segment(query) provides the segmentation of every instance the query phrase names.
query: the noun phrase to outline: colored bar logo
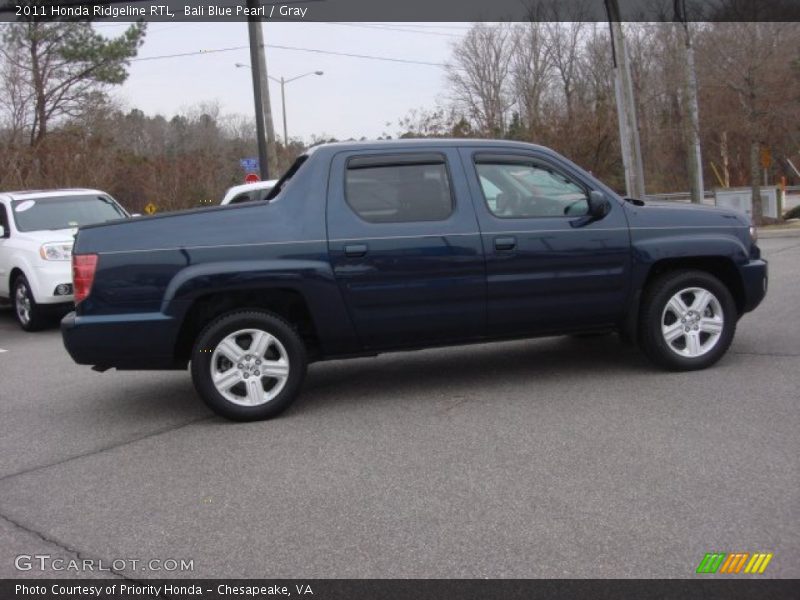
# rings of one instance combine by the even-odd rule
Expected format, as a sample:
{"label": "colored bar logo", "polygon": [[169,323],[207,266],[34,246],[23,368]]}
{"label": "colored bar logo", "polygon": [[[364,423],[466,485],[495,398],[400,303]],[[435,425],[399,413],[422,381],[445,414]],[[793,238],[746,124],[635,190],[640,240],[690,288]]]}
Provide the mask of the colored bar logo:
{"label": "colored bar logo", "polygon": [[774,553],[706,553],[696,570],[697,574],[737,574],[741,573],[750,574],[763,574],[772,558]]}

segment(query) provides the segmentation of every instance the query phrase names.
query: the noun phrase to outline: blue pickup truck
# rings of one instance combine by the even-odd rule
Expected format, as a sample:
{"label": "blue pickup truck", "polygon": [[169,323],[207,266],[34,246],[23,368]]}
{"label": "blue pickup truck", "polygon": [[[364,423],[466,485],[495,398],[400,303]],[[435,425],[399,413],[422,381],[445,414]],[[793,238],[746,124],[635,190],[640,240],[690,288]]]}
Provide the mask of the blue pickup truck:
{"label": "blue pickup truck", "polygon": [[683,204],[658,205],[624,198],[565,158],[544,147],[506,141],[434,139],[320,145],[299,158],[264,201],[196,210],[80,228],[74,247],[73,270],[76,310],[61,321],[64,344],[74,360],[102,371],[109,369],[185,369],[189,364],[197,393],[216,413],[235,420],[263,419],[280,414],[297,396],[310,361],[374,355],[390,351],[528,337],[615,331],[637,342],[654,363],[671,370],[697,370],[714,364],[730,347],[739,318],[762,302],[767,289],[767,269],[747,216],[736,212]]}

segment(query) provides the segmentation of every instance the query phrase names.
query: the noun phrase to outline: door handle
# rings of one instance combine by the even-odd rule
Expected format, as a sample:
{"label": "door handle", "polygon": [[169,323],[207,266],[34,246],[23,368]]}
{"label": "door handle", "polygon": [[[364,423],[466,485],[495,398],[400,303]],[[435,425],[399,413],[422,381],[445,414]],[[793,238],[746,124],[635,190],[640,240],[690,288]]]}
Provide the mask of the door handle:
{"label": "door handle", "polygon": [[506,251],[513,250],[516,246],[516,237],[499,237],[494,239],[494,245],[496,250],[501,251]]}
{"label": "door handle", "polygon": [[352,258],[363,257],[367,252],[368,248],[366,244],[353,244],[351,245],[345,245],[344,250],[346,256]]}

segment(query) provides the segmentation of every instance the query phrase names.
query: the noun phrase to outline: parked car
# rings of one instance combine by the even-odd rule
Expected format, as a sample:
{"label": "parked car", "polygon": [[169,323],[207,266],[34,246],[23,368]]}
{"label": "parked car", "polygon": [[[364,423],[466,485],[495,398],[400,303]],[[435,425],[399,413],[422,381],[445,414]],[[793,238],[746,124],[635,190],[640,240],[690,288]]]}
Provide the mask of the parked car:
{"label": "parked car", "polygon": [[73,286],[70,262],[74,236],[80,226],[129,217],[128,213],[105,192],[86,189],[10,192],[0,194],[0,301],[10,302],[20,326],[27,331],[37,330],[46,325],[50,316],[63,314],[73,307]]}
{"label": "parked car", "polygon": [[75,361],[97,369],[190,369],[196,389],[211,409],[231,419],[249,420],[276,416],[296,398],[310,361],[372,355],[390,351],[526,337],[618,331],[637,342],[655,363],[672,370],[702,369],[716,363],[729,347],[739,319],[763,300],[767,287],[767,264],[761,257],[749,219],[741,213],[704,206],[648,203],[625,199],[567,159],[546,148],[517,142],[437,139],[321,145],[298,159],[265,201],[81,228],[75,246],[76,310],[61,321],[64,344]]}
{"label": "parked car", "polygon": [[264,200],[269,194],[279,180],[266,180],[252,183],[234,186],[227,190],[222,200],[221,205],[236,204],[245,202],[260,201]]}

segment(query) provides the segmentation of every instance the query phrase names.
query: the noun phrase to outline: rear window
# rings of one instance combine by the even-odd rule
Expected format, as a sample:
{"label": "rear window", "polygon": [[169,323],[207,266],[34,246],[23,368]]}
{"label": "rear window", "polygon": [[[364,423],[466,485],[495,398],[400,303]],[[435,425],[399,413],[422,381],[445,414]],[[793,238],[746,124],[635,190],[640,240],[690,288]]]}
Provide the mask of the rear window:
{"label": "rear window", "polygon": [[373,223],[392,223],[445,220],[453,213],[453,203],[449,178],[444,156],[436,154],[417,155],[358,157],[349,160],[346,175],[346,200],[351,209],[365,221]]}
{"label": "rear window", "polygon": [[123,210],[109,197],[101,195],[82,195],[78,196],[34,198],[12,201],[11,210],[18,230],[23,232],[66,229],[79,227],[128,217]]}

